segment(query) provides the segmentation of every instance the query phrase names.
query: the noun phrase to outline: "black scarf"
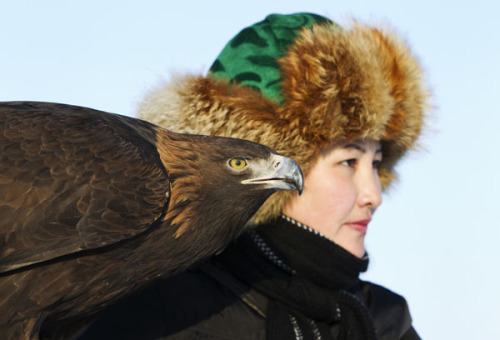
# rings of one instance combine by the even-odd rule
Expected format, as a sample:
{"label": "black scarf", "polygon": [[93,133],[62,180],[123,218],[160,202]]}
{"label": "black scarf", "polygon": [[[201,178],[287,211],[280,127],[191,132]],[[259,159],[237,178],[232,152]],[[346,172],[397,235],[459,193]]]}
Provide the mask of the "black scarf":
{"label": "black scarf", "polygon": [[[283,216],[272,223],[259,226],[243,235],[232,245],[225,250],[218,258],[236,277],[256,290],[269,297],[269,304],[266,313],[266,339],[376,339],[375,330],[368,310],[358,296],[359,286],[359,273],[367,270],[368,258],[359,259],[331,241],[308,227]],[[333,324],[338,324],[334,335],[330,329]]]}

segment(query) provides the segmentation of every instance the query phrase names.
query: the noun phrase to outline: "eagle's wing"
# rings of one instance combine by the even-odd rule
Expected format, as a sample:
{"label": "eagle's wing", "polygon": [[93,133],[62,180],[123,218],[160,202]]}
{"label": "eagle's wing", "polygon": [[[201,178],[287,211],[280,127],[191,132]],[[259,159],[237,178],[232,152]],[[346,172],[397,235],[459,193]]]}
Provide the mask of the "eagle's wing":
{"label": "eagle's wing", "polygon": [[0,273],[64,256],[113,244],[134,236],[153,227],[163,216],[167,207],[170,187],[166,171],[159,159],[155,144],[155,134],[152,125],[135,119],[79,107],[46,103],[0,103]]}

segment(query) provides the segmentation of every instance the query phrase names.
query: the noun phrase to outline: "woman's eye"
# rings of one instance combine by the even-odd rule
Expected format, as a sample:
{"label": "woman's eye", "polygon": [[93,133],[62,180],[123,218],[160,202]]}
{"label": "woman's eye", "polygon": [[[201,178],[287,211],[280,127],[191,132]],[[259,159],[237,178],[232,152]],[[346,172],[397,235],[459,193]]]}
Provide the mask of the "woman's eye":
{"label": "woman's eye", "polygon": [[380,160],[377,160],[373,161],[372,165],[374,169],[379,169],[380,166],[382,161]]}
{"label": "woman's eye", "polygon": [[345,160],[340,163],[343,165],[345,165],[351,167],[355,165],[356,163],[356,159],[347,159],[349,160]]}
{"label": "woman's eye", "polygon": [[239,158],[234,158],[229,160],[229,166],[234,169],[239,170],[243,169],[247,164],[246,160]]}

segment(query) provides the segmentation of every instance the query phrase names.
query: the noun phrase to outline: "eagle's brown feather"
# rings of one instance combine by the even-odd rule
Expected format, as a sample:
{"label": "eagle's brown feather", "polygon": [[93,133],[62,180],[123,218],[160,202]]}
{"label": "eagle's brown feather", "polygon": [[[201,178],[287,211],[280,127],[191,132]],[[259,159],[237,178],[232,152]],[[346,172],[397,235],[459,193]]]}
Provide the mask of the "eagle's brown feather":
{"label": "eagle's brown feather", "polygon": [[[120,126],[109,127],[108,117],[93,111],[76,107],[39,104],[4,104],[0,114],[1,125],[0,142],[0,210],[2,218],[0,226],[0,273],[83,250],[101,247],[130,237],[144,231],[160,217],[167,204],[165,193],[170,189],[166,172],[153,157],[141,155],[140,145],[134,145],[132,132],[120,130]],[[65,112],[54,118],[53,112],[61,111]]]}
{"label": "eagle's brown feather", "polygon": [[[40,330],[48,332],[69,322],[91,315],[118,298],[162,277],[176,273],[219,251],[241,232],[247,221],[275,190],[296,188],[288,181],[280,186],[249,185],[241,183],[252,176],[255,166],[240,172],[229,169],[228,159],[241,156],[249,161],[271,160],[278,156],[270,148],[247,141],[217,137],[177,134],[140,120],[79,107],[49,103],[13,102],[0,105],[0,338],[37,338]],[[277,164],[257,167],[273,175]],[[303,179],[295,177],[299,189]],[[292,170],[300,169],[292,160]]]}

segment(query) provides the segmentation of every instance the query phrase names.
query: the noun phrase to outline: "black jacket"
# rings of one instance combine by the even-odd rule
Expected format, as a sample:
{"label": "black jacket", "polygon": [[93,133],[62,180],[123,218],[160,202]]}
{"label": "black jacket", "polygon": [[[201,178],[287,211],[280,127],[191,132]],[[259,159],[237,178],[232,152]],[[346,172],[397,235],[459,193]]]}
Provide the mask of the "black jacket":
{"label": "black jacket", "polygon": [[[192,270],[166,280],[116,304],[101,314],[98,320],[91,325],[82,339],[165,339],[178,340],[211,339],[233,339],[249,340],[265,338],[265,312],[268,301],[266,297],[253,290],[248,291],[239,281],[212,263],[208,263],[198,270]],[[380,339],[420,339],[412,327],[408,307],[404,298],[380,286],[363,281],[362,297],[369,307]]]}
{"label": "black jacket", "polygon": [[[341,334],[350,339],[342,325],[351,320],[348,313],[330,318],[328,322],[323,321],[332,315],[317,312],[326,305],[327,309],[337,301],[328,298],[341,292],[354,297],[353,303],[361,306],[369,321],[372,337],[380,339],[420,339],[411,324],[411,319],[405,299],[381,286],[359,280],[359,272],[366,270],[369,260],[356,258],[321,235],[281,220],[246,233],[220,255],[194,269],[167,279],[136,294],[116,304],[102,313],[86,331],[80,339],[238,339],[245,340],[265,338],[272,320],[277,320],[271,306],[278,305],[284,307],[286,316],[300,315],[311,322],[323,325],[323,332],[335,340]],[[338,310],[348,312],[349,304],[339,305]],[[277,322],[278,328],[284,325]]]}

